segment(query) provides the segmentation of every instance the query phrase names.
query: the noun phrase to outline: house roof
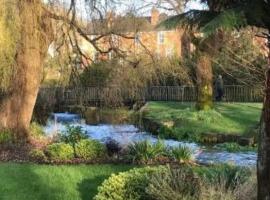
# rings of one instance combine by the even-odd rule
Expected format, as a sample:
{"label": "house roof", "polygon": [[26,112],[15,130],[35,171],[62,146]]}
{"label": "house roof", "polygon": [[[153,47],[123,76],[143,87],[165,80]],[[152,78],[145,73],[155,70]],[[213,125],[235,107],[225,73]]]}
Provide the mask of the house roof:
{"label": "house roof", "polygon": [[[116,33],[138,32],[148,32],[152,31],[169,30],[164,27],[157,27],[151,23],[151,16],[147,16],[139,17],[132,15],[127,15],[125,16],[117,16],[107,17],[106,19],[93,21],[87,25],[87,30],[89,34],[99,35],[100,34],[108,32],[108,30],[112,31]],[[166,14],[162,13],[159,16],[158,24],[159,23],[160,23],[169,17]]]}

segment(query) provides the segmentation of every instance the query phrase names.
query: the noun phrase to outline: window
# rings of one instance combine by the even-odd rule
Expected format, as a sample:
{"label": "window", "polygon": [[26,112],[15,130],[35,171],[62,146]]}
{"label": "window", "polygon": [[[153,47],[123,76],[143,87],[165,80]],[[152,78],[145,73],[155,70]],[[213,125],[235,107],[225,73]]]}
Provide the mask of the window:
{"label": "window", "polygon": [[158,44],[163,44],[164,42],[164,38],[165,40],[164,36],[164,32],[158,32]]}

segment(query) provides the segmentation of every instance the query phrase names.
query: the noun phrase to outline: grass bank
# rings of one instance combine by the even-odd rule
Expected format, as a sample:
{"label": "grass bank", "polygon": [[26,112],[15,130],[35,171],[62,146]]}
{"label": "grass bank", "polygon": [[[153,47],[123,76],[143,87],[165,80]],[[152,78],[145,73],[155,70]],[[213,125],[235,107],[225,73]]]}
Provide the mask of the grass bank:
{"label": "grass bank", "polygon": [[0,199],[3,200],[78,200],[76,199],[88,200],[92,199],[97,193],[97,187],[107,178],[113,173],[129,170],[133,166],[127,165],[88,165],[66,166],[67,165],[55,166],[27,164],[0,163]]}
{"label": "grass bank", "polygon": [[213,110],[205,111],[197,111],[193,103],[169,102],[149,102],[144,110],[144,117],[167,127],[167,130],[160,130],[160,136],[171,137],[178,139],[185,139],[198,140],[201,134],[223,134],[247,136],[255,136],[260,117],[262,104],[258,103],[215,103]]}

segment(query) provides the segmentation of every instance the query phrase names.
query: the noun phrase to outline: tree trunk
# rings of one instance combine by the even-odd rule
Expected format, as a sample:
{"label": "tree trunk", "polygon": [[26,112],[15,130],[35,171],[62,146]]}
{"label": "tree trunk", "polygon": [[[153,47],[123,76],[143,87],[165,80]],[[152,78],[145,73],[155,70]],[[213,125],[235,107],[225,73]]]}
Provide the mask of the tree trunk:
{"label": "tree trunk", "polygon": [[37,0],[23,0],[25,1],[18,0],[18,12],[20,19],[21,29],[19,30],[21,34],[20,40],[17,48],[16,61],[16,70],[13,77],[11,85],[10,94],[0,103],[0,128],[12,130],[16,140],[28,140],[28,130],[37,96],[40,84],[42,72],[43,62],[47,53],[50,38],[47,33],[50,29],[47,19],[43,18],[41,14],[42,12],[41,2]]}
{"label": "tree trunk", "polygon": [[[265,91],[265,95],[263,108],[261,120],[261,125],[259,139],[257,168],[258,190],[258,199],[261,200],[270,200],[270,51],[269,52],[269,56],[268,60],[269,62],[269,66],[266,72]],[[268,45],[269,51],[270,49],[270,36],[268,36]],[[270,34],[270,29],[269,32]]]}
{"label": "tree trunk", "polygon": [[197,109],[202,110],[208,110],[212,108],[213,106],[213,88],[212,84],[213,80],[212,66],[210,57],[206,55],[200,55],[200,57],[198,59],[196,73],[197,78],[198,96],[197,104],[196,105]]}

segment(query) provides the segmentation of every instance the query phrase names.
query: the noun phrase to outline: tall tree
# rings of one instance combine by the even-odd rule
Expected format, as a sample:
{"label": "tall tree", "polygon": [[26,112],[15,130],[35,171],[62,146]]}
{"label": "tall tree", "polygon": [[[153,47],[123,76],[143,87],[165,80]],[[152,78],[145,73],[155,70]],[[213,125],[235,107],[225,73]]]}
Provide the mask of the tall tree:
{"label": "tall tree", "polygon": [[179,26],[198,27],[200,31],[204,32],[207,36],[220,30],[233,30],[248,26],[254,26],[263,29],[262,37],[268,40],[267,46],[269,51],[268,62],[269,60],[269,65],[266,70],[265,77],[265,95],[261,120],[261,127],[259,139],[258,160],[257,165],[258,187],[258,200],[270,200],[270,14],[270,4],[269,0],[227,0],[223,1],[215,0],[203,0],[203,2],[207,2],[209,8],[213,6],[220,9],[214,10],[206,10],[202,11],[198,10],[192,10],[171,18],[164,23],[170,26]]}

